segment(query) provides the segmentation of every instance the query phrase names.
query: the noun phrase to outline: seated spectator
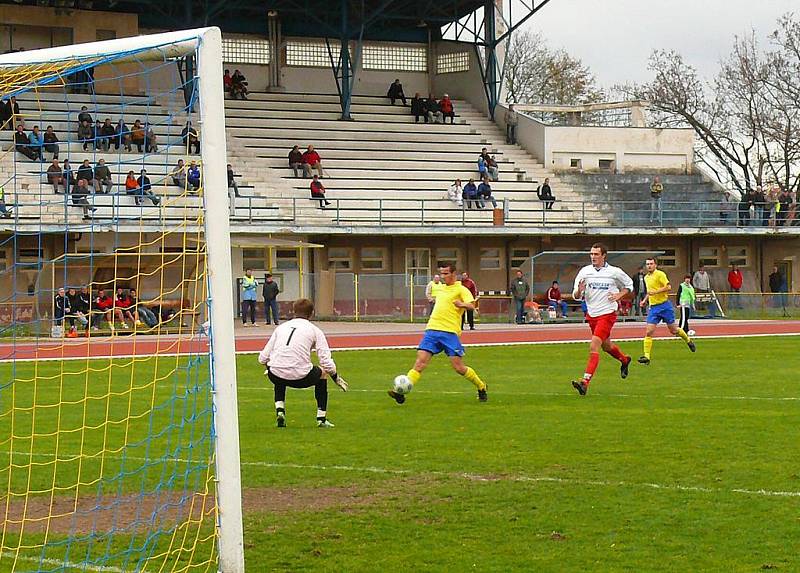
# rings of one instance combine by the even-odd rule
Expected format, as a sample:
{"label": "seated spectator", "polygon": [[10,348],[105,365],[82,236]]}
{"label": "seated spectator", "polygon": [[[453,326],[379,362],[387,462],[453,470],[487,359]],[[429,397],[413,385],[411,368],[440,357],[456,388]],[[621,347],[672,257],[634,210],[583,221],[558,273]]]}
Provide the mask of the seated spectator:
{"label": "seated spectator", "polygon": [[95,150],[100,150],[102,147],[102,124],[99,119],[98,119],[93,126],[93,133],[92,137],[94,142],[94,146]]}
{"label": "seated spectator", "polygon": [[103,193],[103,188],[105,185],[105,193],[110,193],[113,187],[112,176],[110,170],[106,164],[104,159],[100,158],[95,168],[94,173],[94,185],[95,193]]}
{"label": "seated spectator", "polygon": [[64,185],[65,193],[70,193],[73,188],[77,185],[77,180],[74,172],[68,159],[65,159],[63,163],[63,167]]}
{"label": "seated spectator", "polygon": [[28,158],[32,160],[38,159],[38,154],[36,150],[31,147],[29,139],[25,132],[22,124],[17,124],[14,139],[15,150]]}
{"label": "seated spectator", "polygon": [[94,172],[92,168],[89,163],[89,159],[84,159],[82,165],[78,168],[76,178],[79,183],[82,179],[86,181],[88,187],[94,187]]}
{"label": "seated spectator", "polygon": [[223,84],[224,92],[230,94],[232,89],[232,79],[230,75],[230,70],[225,68],[223,76]]}
{"label": "seated spectator", "polygon": [[93,119],[91,115],[88,111],[87,106],[83,105],[85,106],[81,106],[81,111],[79,112],[77,120],[79,125],[85,123],[83,122],[87,122],[90,124],[94,124]]}
{"label": "seated spectator", "polygon": [[53,127],[50,125],[47,127],[43,137],[44,145],[44,149],[48,152],[53,154],[53,159],[58,159],[59,153],[59,140],[57,136],[54,131]]}
{"label": "seated spectator", "polygon": [[69,306],[69,300],[63,287],[60,287],[57,292],[54,298],[54,324],[59,327],[63,327],[63,323],[64,319],[67,315],[71,314],[71,310]]}
{"label": "seated spectator", "polygon": [[70,328],[67,337],[73,338],[78,336],[76,329],[76,322],[80,322],[83,327],[87,327],[89,322],[88,317],[88,305],[84,311],[83,301],[77,291],[74,287],[70,287],[66,294],[70,311],[67,315],[70,324]]}
{"label": "seated spectator", "polygon": [[499,168],[494,155],[492,155],[486,160],[487,168],[491,176],[493,181],[499,181]]}
{"label": "seated spectator", "polygon": [[402,85],[399,79],[396,79],[390,86],[387,93],[387,96],[390,100],[392,105],[394,105],[397,99],[401,99],[404,106],[407,105],[406,98],[404,94]]}
{"label": "seated spectator", "polygon": [[463,205],[463,187],[460,179],[456,179],[453,184],[449,187],[447,195],[448,199],[453,202],[460,207],[464,206]]}
{"label": "seated spectator", "polygon": [[227,164],[227,171],[228,189],[233,188],[235,197],[240,197],[237,183],[235,179],[235,174],[231,164]]}
{"label": "seated spectator", "polygon": [[523,304],[524,313],[526,322],[531,323],[541,324],[543,322],[541,315],[540,306],[537,302],[533,301],[525,301]]}
{"label": "seated spectator", "polygon": [[132,169],[127,174],[125,182],[125,190],[126,194],[131,195],[135,195],[139,187],[139,184]]}
{"label": "seated spectator", "polygon": [[152,328],[154,327],[159,323],[154,313],[144,305],[139,304],[136,290],[132,288],[129,291],[130,306],[128,308],[135,320],[135,325],[140,326],[143,322],[147,327]]}
{"label": "seated spectator", "polygon": [[96,296],[93,300],[91,306],[91,318],[92,330],[99,330],[99,325],[104,319],[109,325],[109,329],[114,330],[112,315],[112,310],[114,306],[114,300],[106,294],[104,289],[99,289]]}
{"label": "seated spectator", "polygon": [[91,124],[87,121],[80,122],[77,132],[77,138],[79,142],[83,143],[83,149],[85,152],[91,143],[92,143],[94,135],[94,130]]}
{"label": "seated spectator", "polygon": [[144,127],[145,133],[145,153],[157,153],[158,151],[157,137],[153,129],[152,125],[146,122]]}
{"label": "seated spectator", "polygon": [[319,200],[319,208],[323,209],[331,203],[325,199],[325,188],[319,180],[319,176],[315,174],[311,183],[310,187],[312,200]]}
{"label": "seated spectator", "polygon": [[65,194],[69,193],[69,188],[58,160],[54,158],[52,163],[47,170],[47,177],[48,181],[53,187],[54,193],[59,194],[59,185],[63,186],[64,192]]}
{"label": "seated spectator", "polygon": [[470,178],[468,183],[464,187],[462,196],[465,203],[468,209],[472,209],[478,206],[478,197],[477,188],[474,182],[474,179]]}
{"label": "seated spectator", "polygon": [[235,99],[240,96],[242,100],[247,100],[248,88],[247,89],[248,83],[244,75],[237,68],[231,77],[231,95],[233,99]]}
{"label": "seated spectator", "polygon": [[294,145],[288,156],[288,160],[290,168],[292,169],[296,178],[299,177],[298,170],[304,171],[303,166],[302,158],[303,154],[299,150],[299,145]]}
{"label": "seated spectator", "polygon": [[415,116],[415,123],[418,123],[420,117],[424,117],[426,123],[428,122],[428,118],[425,112],[425,107],[424,100],[421,98],[419,93],[417,92],[414,97],[411,101],[411,114]]}
{"label": "seated spectator", "polygon": [[552,210],[552,208],[555,198],[552,193],[552,191],[549,182],[549,178],[545,178],[544,182],[541,187],[537,191],[537,197],[542,201],[544,201],[544,208],[547,210]]}
{"label": "seated spectator", "polygon": [[110,118],[106,118],[100,129],[98,144],[99,148],[105,151],[109,151],[116,134],[116,130]]}
{"label": "seated spectator", "polygon": [[425,100],[425,104],[426,117],[427,119],[436,123],[443,123],[443,118],[440,105],[433,94],[429,94],[428,98]]}
{"label": "seated spectator", "polygon": [[187,180],[188,184],[195,193],[200,189],[201,183],[201,172],[199,167],[195,161],[192,161],[187,171]]}
{"label": "seated spectator", "polygon": [[192,148],[194,148],[194,154],[200,154],[200,141],[198,133],[192,126],[191,120],[187,122],[181,133],[182,140],[187,149],[187,153],[191,153]]}
{"label": "seated spectator", "polygon": [[439,103],[444,123],[448,117],[451,119],[451,125],[454,124],[454,116],[455,118],[454,107],[452,101],[449,97],[449,95],[445,93]]}
{"label": "seated spectator", "polygon": [[38,158],[41,160],[43,159],[44,143],[43,134],[39,130],[38,126],[34,126],[29,136],[29,143],[31,147],[36,153]]}
{"label": "seated spectator", "polygon": [[173,184],[177,186],[182,189],[186,189],[186,172],[184,162],[182,159],[179,159],[176,165],[173,169],[170,174]]}
{"label": "seated spectator", "polygon": [[87,198],[88,198],[90,192],[87,180],[83,179],[79,179],[76,186],[72,189],[72,199],[73,205],[82,207],[84,215],[84,219],[88,219],[90,211],[95,212],[97,209],[90,204]]}
{"label": "seated spectator", "polygon": [[138,187],[137,188],[135,200],[137,207],[141,205],[145,197],[151,199],[153,206],[158,206],[160,202],[160,198],[153,193],[150,178],[147,176],[146,169],[141,169],[140,176],[137,180]]}
{"label": "seated spectator", "polygon": [[313,169],[317,169],[320,178],[323,174],[323,169],[320,155],[315,150],[313,145],[309,145],[306,152],[303,153],[302,158],[303,169],[305,178],[311,176]]}
{"label": "seated spectator", "polygon": [[558,281],[553,281],[551,286],[546,293],[548,307],[555,310],[560,309],[561,311],[561,315],[564,319],[568,317],[568,307],[567,302],[562,299]]}
{"label": "seated spectator", "polygon": [[3,185],[0,185],[0,216],[6,218],[10,218],[14,212],[6,206],[5,197],[5,190]]}
{"label": "seated spectator", "polygon": [[143,152],[143,147],[145,144],[145,131],[144,127],[139,119],[136,119],[131,129],[131,142],[137,146],[138,152]]}
{"label": "seated spectator", "polygon": [[122,287],[118,287],[114,301],[113,312],[115,320],[116,320],[122,323],[123,328],[129,328],[126,319],[130,320],[131,324],[136,323],[133,314],[130,308],[132,302],[128,294]]}
{"label": "seated spectator", "polygon": [[493,208],[497,208],[497,203],[492,194],[491,186],[490,186],[488,177],[484,177],[483,181],[481,183],[478,187],[477,192],[479,203],[479,208],[484,208],[485,204],[485,201],[489,201],[493,204]]}
{"label": "seated spectator", "polygon": [[124,150],[131,151],[131,144],[130,131],[123,119],[120,118],[115,128],[115,150],[119,150],[120,146],[124,146]]}

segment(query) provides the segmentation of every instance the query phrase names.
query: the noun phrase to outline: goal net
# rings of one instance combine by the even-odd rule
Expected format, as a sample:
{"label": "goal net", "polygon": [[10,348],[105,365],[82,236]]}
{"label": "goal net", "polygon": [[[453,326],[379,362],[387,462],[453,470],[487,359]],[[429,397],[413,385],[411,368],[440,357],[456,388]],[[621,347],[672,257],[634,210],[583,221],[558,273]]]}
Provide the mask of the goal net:
{"label": "goal net", "polygon": [[210,28],[0,55],[1,126],[0,136],[0,571],[239,571],[243,569],[227,185],[220,31]]}

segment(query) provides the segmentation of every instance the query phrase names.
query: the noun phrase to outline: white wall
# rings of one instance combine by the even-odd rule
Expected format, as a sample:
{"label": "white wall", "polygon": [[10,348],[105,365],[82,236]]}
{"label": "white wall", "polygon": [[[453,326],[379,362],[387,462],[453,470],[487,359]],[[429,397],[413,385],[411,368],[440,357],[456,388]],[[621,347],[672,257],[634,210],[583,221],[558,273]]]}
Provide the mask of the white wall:
{"label": "white wall", "polygon": [[[478,59],[471,44],[450,42],[436,42],[433,47],[433,60],[430,68],[434,74],[432,78],[433,91],[438,96],[446,92],[453,99],[464,99],[477,109],[488,115],[488,106],[483,87]],[[465,72],[461,72],[441,74],[436,73],[436,63],[438,54],[450,53],[466,51],[470,54],[470,69]]]}

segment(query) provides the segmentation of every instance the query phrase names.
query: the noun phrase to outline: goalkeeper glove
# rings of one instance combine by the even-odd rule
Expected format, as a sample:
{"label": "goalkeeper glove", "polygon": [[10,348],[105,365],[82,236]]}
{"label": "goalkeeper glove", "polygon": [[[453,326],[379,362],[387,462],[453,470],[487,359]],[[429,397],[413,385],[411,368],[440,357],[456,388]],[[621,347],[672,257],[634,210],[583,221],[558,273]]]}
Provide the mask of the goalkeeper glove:
{"label": "goalkeeper glove", "polygon": [[343,392],[347,392],[349,388],[349,384],[340,376],[336,373],[331,373],[331,377],[334,382]]}

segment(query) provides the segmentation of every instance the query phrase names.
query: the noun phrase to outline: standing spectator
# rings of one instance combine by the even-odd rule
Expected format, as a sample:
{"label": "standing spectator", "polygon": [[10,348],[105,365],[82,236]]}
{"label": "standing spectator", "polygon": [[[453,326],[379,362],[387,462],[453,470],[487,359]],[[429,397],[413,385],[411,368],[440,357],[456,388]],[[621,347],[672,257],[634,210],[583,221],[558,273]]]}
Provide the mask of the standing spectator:
{"label": "standing spectator", "polygon": [[[464,271],[461,276],[461,284],[468,289],[477,303],[478,292],[476,284],[470,277],[468,273]],[[474,323],[474,309],[464,309],[467,311],[461,315],[461,328],[463,331],[465,324],[465,319],[469,326],[470,330],[475,330]]]}
{"label": "standing spectator", "polygon": [[43,160],[44,142],[43,135],[39,130],[38,126],[34,126],[29,136],[29,142],[31,147],[35,152],[40,160]]}
{"label": "standing spectator", "polygon": [[506,135],[506,143],[512,145],[516,144],[516,130],[518,122],[517,114],[514,108],[514,104],[509,104],[508,108],[505,113]]}
{"label": "standing spectator", "polygon": [[201,172],[199,167],[195,161],[191,161],[188,169],[187,170],[186,177],[188,185],[190,186],[195,193],[200,189],[201,185]]}
{"label": "standing spectator", "polygon": [[85,123],[83,122],[87,122],[92,125],[94,122],[92,117],[88,110],[87,106],[82,106],[77,118],[79,125]]}
{"label": "standing spectator", "polygon": [[773,184],[770,189],[767,195],[767,200],[769,212],[769,226],[775,227],[779,209],[779,202],[780,190],[779,186]]}
{"label": "standing spectator", "polygon": [[778,295],[774,298],[776,308],[777,307],[785,307],[787,300],[785,292],[788,290],[786,280],[783,274],[780,270],[778,266],[773,266],[773,271],[769,276],[769,286],[771,292]]}
{"label": "standing spectator", "polygon": [[136,195],[139,187],[139,184],[136,178],[135,174],[133,170],[129,170],[126,177],[125,184],[125,190],[126,194],[131,195]]}
{"label": "standing spectator", "polygon": [[430,121],[437,123],[443,123],[443,118],[440,105],[433,94],[429,94],[428,98],[425,101],[424,105],[425,107],[426,117]]}
{"label": "standing spectator", "polygon": [[439,103],[440,108],[442,116],[442,122],[446,124],[446,118],[450,117],[451,121],[451,125],[453,125],[455,116],[453,103],[448,94],[445,93]]}
{"label": "standing spectator", "polygon": [[182,140],[187,149],[187,153],[191,153],[192,148],[194,148],[194,154],[200,154],[200,139],[198,133],[192,125],[192,121],[187,121],[187,122],[181,133]]}
{"label": "standing spectator", "polygon": [[497,203],[495,199],[492,195],[491,185],[489,183],[489,178],[484,176],[484,179],[478,187],[477,191],[479,202],[479,208],[483,208],[486,201],[490,201],[495,209],[497,208]]}
{"label": "standing spectator", "polygon": [[415,123],[418,123],[420,117],[424,117],[425,123],[428,123],[428,118],[425,112],[425,107],[424,100],[421,98],[419,93],[417,92],[414,97],[411,101],[411,113],[415,118]]}
{"label": "standing spectator", "polygon": [[468,182],[463,189],[463,199],[468,209],[472,209],[478,206],[478,193],[477,188],[474,182],[474,179],[470,178]]}
{"label": "standing spectator", "polygon": [[[112,177],[110,170],[106,164],[104,159],[100,158],[94,170],[94,185],[95,193],[110,193],[113,187]],[[102,190],[105,185],[105,192]]]}
{"label": "standing spectator", "polygon": [[266,322],[267,326],[271,322],[275,325],[279,325],[279,307],[277,297],[280,292],[279,286],[275,280],[274,282],[273,275],[267,272],[262,290],[262,295],[264,299]]}
{"label": "standing spectator", "polygon": [[315,150],[314,145],[309,145],[306,152],[303,153],[301,161],[303,165],[304,177],[310,177],[313,169],[317,169],[320,178],[323,176],[323,169],[320,155]]}
{"label": "standing spectator", "polygon": [[293,171],[296,178],[300,177],[298,170],[304,171],[302,157],[303,159],[303,153],[299,151],[299,145],[294,145],[288,156],[288,160],[289,166]]}
{"label": "standing spectator", "polygon": [[177,186],[182,189],[186,189],[186,174],[184,162],[182,159],[179,159],[176,165],[173,169],[170,174],[173,184]]}
{"label": "standing spectator", "polygon": [[399,79],[395,79],[395,80],[390,86],[387,93],[387,96],[390,100],[392,105],[394,105],[397,99],[401,99],[403,103],[403,107],[407,105],[406,98],[404,94],[402,85]]}
{"label": "standing spectator", "polygon": [[3,107],[2,122],[6,130],[16,130],[16,124],[21,121],[20,114],[20,107],[13,95],[9,100],[3,100]]}
{"label": "standing spectator", "polygon": [[789,189],[783,188],[778,198],[778,212],[776,218],[776,226],[784,226],[787,220],[793,201]]}
{"label": "standing spectator", "polygon": [[743,277],[742,273],[738,268],[736,264],[732,264],[727,278],[731,291],[738,294],[741,290],[743,283]]}
{"label": "standing spectator", "polygon": [[84,215],[83,214],[84,219],[88,219],[90,211],[95,212],[97,209],[89,203],[88,198],[90,192],[89,189],[87,179],[79,179],[77,184],[72,191],[72,197],[73,205],[82,207]]}
{"label": "standing spectator", "polygon": [[554,310],[560,309],[562,318],[568,318],[568,307],[567,302],[562,299],[562,294],[561,294],[558,281],[553,281],[551,287],[547,290],[546,296],[548,304],[548,307]]}
{"label": "standing spectator", "polygon": [[453,184],[449,188],[447,194],[448,199],[460,207],[464,206],[463,205],[463,187],[460,179],[456,179]]}
{"label": "standing spectator", "polygon": [[499,181],[499,170],[496,162],[489,154],[485,146],[482,150],[478,160],[478,169],[482,176],[489,175],[493,181]]}
{"label": "standing spectator", "polygon": [[738,207],[738,226],[750,226],[750,208],[753,204],[754,197],[752,190],[748,189],[742,194]]}
{"label": "standing spectator", "polygon": [[246,100],[248,92],[246,77],[236,68],[231,78],[231,95],[234,100],[239,96],[242,100]]}
{"label": "standing spectator", "polygon": [[537,196],[540,200],[544,202],[544,206],[545,210],[551,210],[554,203],[555,198],[552,192],[551,187],[549,183],[549,177],[546,177],[543,184],[537,191]]}
{"label": "standing spectator", "polygon": [[695,291],[691,283],[692,276],[688,274],[684,276],[684,280],[678,287],[676,296],[681,312],[680,316],[679,327],[691,337],[695,333],[690,329],[689,322],[695,305],[696,297]]}
{"label": "standing spectator", "polygon": [[0,183],[0,215],[4,218],[10,218],[13,213],[6,205],[5,198],[5,191],[4,186]]}
{"label": "standing spectator", "polygon": [[435,274],[430,282],[428,282],[426,286],[425,295],[429,305],[428,312],[428,316],[432,313],[435,303],[436,296],[444,287],[444,283],[442,283],[441,278],[439,274]]}
{"label": "standing spectator", "polygon": [[704,265],[700,265],[699,269],[695,272],[692,279],[693,285],[697,292],[703,293],[707,293],[711,291],[710,277],[706,271]]}
{"label": "standing spectator", "polygon": [[247,317],[249,313],[251,325],[256,326],[255,320],[257,293],[258,282],[252,273],[252,269],[248,268],[245,272],[245,276],[241,279],[242,291],[242,316],[243,326],[247,326]]}
{"label": "standing spectator", "polygon": [[640,304],[644,301],[647,294],[647,288],[646,286],[644,268],[641,266],[638,267],[637,274],[632,277],[633,285],[633,307],[635,315],[645,315],[644,305]]}
{"label": "standing spectator", "polygon": [[52,125],[48,125],[45,132],[43,137],[44,145],[44,149],[48,152],[53,154],[53,159],[58,159],[59,155],[59,140],[53,129]]}
{"label": "standing spectator", "polygon": [[145,169],[141,169],[140,176],[137,180],[137,192],[135,200],[137,206],[141,205],[145,197],[150,199],[154,206],[158,206],[160,202],[160,198],[153,193],[151,182],[147,174]]}
{"label": "standing spectator", "polygon": [[314,174],[312,181],[310,185],[311,199],[319,201],[319,208],[323,209],[331,203],[325,198],[325,188],[319,180],[318,174]]}
{"label": "standing spectator", "polygon": [[725,191],[720,201],[719,214],[720,222],[724,225],[728,224],[728,220],[731,212],[735,210],[734,204],[735,202],[730,192],[729,191]]}
{"label": "standing spectator", "polygon": [[664,189],[659,176],[655,176],[653,181],[650,186],[650,193],[651,197],[650,204],[650,222],[652,223],[657,221],[659,225],[663,225],[662,197]]}
{"label": "standing spectator", "polygon": [[98,143],[100,148],[105,151],[109,151],[112,143],[116,135],[116,130],[110,118],[106,118],[100,128],[99,139]]}
{"label": "standing spectator", "polygon": [[59,194],[58,186],[62,184],[65,194],[69,193],[69,188],[58,160],[54,158],[52,163],[47,170],[47,177],[48,181],[53,187],[54,193]]}
{"label": "standing spectator", "polygon": [[78,127],[77,134],[77,138],[79,142],[83,143],[83,150],[86,151],[92,141],[94,137],[94,130],[91,123],[87,121],[82,121]]}
{"label": "standing spectator", "polygon": [[235,174],[231,164],[227,164],[227,179],[228,189],[233,188],[235,197],[240,197],[237,183],[235,179]]}
{"label": "standing spectator", "polygon": [[78,168],[77,173],[76,179],[80,182],[81,180],[85,180],[88,187],[94,188],[94,172],[92,168],[89,163],[89,159],[84,159],[82,165]]}
{"label": "standing spectator", "polygon": [[21,123],[16,125],[16,130],[14,134],[14,140],[15,150],[28,158],[32,160],[38,159],[38,155],[34,148],[31,147],[28,136],[25,134],[23,125]]}
{"label": "standing spectator", "polygon": [[131,129],[131,142],[137,146],[137,150],[139,153],[143,152],[143,148],[145,144],[145,129],[140,120],[136,119]]}
{"label": "standing spectator", "polygon": [[144,126],[145,132],[145,153],[158,153],[158,142],[157,137],[151,124],[146,121]]}
{"label": "standing spectator", "polygon": [[764,226],[764,212],[766,207],[767,199],[762,187],[763,186],[758,185],[753,195],[753,203],[754,209],[753,224],[756,226]]}
{"label": "standing spectator", "polygon": [[516,273],[516,277],[511,281],[509,290],[515,304],[516,315],[515,320],[516,324],[524,324],[524,304],[530,292],[530,287],[521,270],[517,270]]}
{"label": "standing spectator", "polygon": [[122,145],[123,149],[130,152],[132,150],[131,145],[131,137],[129,128],[121,117],[115,127],[115,150],[119,150]]}

